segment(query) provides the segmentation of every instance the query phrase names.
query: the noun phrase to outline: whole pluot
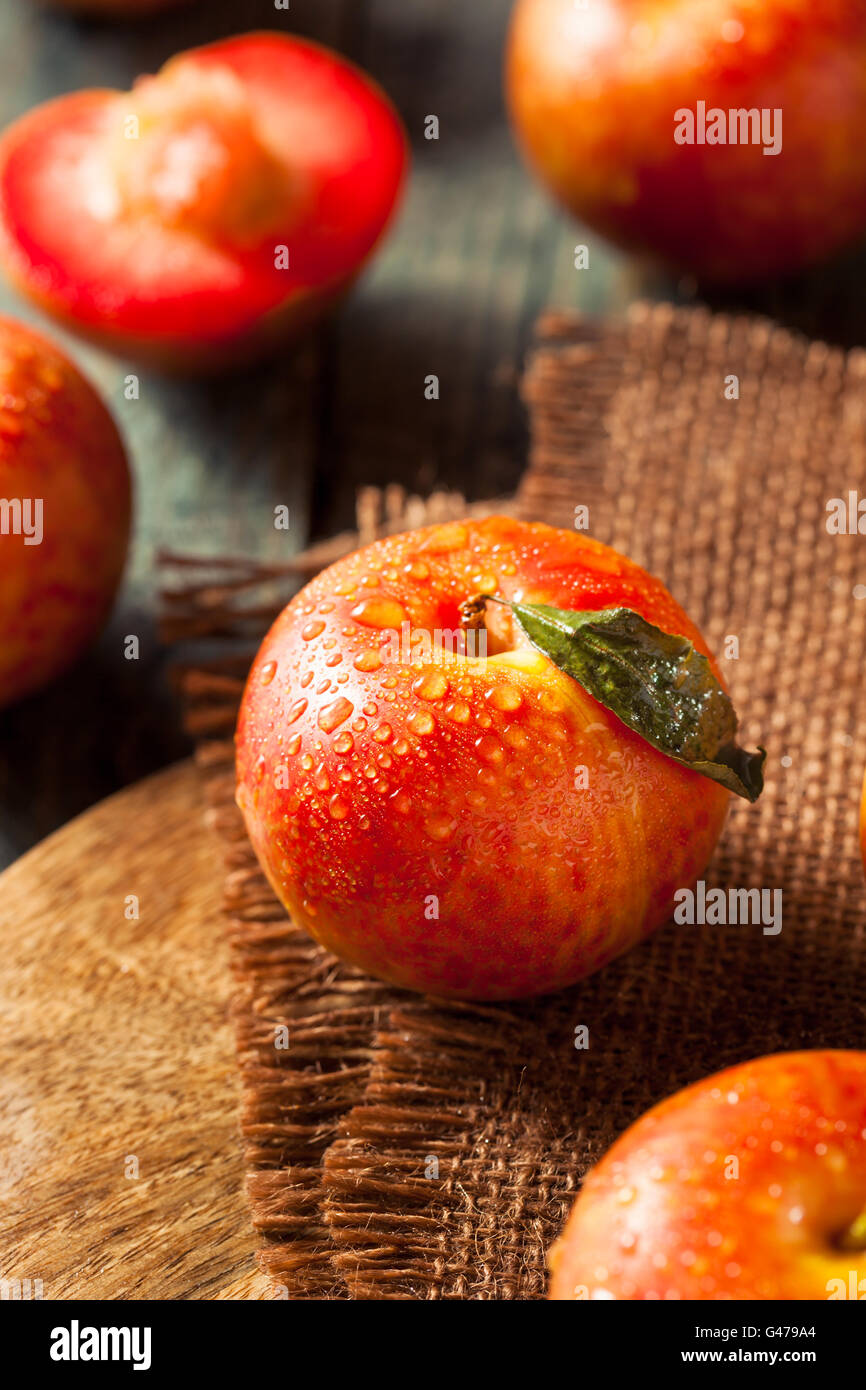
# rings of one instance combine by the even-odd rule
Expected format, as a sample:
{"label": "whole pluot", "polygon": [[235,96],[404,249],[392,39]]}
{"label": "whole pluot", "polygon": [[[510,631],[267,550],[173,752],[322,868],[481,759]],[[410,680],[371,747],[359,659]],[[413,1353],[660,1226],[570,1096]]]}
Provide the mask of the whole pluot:
{"label": "whole pluot", "polygon": [[588,0],[518,0],[511,25],[507,65],[507,94],[515,131],[531,165],[567,208],[608,237],[629,248],[643,249],[712,281],[749,281],[802,268],[856,239],[866,225],[866,7],[843,0]]}
{"label": "whole pluot", "polygon": [[596,970],[667,920],[676,887],[695,881],[710,857],[725,816],[728,792],[673,761],[642,740],[529,643],[505,608],[488,605],[487,648],[460,645],[462,604],[482,592],[580,610],[623,605],[706,650],[699,634],[659,581],[619,554],[582,534],[501,518],[438,525],[377,542],[328,568],[294,598],[267,634],[250,672],[237,727],[238,798],[253,844],[272,885],[295,918],[323,945],[373,974],[415,989],[449,996],[495,999],[553,991]]}
{"label": "whole pluot", "polygon": [[821,1050],[763,1056],[711,1076],[659,1103],[627,1130],[585,1180],[563,1234],[551,1252],[551,1299],[568,1301],[589,1299],[666,1300],[861,1300],[866,1298],[866,1052]]}
{"label": "whole pluot", "polygon": [[99,397],[74,366],[54,345],[19,322],[0,318],[0,707],[37,689],[63,671],[95,637],[107,616],[124,567],[130,525],[131,481],[124,449],[114,422]]}

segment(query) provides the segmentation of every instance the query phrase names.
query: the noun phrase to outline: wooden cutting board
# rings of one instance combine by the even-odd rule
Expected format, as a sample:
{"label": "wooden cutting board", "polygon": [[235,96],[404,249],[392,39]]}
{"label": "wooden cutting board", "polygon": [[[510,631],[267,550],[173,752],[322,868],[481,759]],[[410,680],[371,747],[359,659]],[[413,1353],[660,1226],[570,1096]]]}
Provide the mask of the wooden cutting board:
{"label": "wooden cutting board", "polygon": [[253,1237],[243,1196],[232,1034],[226,1017],[230,977],[219,925],[221,870],[203,816],[193,764],[184,762],[101,803],[40,844],[0,877],[0,1279],[41,1280],[44,1299],[273,1298],[269,1281],[254,1267]]}

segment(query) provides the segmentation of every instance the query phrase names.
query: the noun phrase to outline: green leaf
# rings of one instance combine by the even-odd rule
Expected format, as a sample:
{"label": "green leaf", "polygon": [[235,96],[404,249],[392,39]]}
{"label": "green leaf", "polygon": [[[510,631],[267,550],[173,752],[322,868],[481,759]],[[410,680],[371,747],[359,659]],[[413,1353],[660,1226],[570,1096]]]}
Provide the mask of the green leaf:
{"label": "green leaf", "polygon": [[709,660],[685,637],[664,632],[628,608],[620,607],[591,612],[563,610],[542,605],[513,603],[497,597],[494,601],[506,604],[532,644],[624,723],[662,753],[754,803],[763,789],[764,749],[751,753],[736,745],[737,718],[730,699],[712,672]]}

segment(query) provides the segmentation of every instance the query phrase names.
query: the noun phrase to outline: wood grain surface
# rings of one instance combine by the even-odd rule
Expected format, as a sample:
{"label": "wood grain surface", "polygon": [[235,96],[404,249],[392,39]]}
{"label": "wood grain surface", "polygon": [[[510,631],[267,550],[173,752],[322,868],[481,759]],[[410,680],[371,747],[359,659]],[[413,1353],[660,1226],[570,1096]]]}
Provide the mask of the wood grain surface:
{"label": "wood grain surface", "polygon": [[[243,1198],[233,1041],[227,1020],[228,960],[219,937],[221,873],[212,839],[204,824],[197,774],[187,761],[109,799],[62,829],[0,876],[0,1280],[41,1280],[44,1299],[255,1299],[275,1296],[253,1262],[253,1236]],[[130,896],[138,898],[138,918],[128,917]]]}

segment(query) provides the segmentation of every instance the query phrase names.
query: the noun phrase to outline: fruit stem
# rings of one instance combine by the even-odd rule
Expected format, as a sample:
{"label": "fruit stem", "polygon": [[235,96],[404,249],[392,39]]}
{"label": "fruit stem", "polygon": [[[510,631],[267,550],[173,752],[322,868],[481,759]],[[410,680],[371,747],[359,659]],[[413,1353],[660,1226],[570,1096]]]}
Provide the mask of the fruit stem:
{"label": "fruit stem", "polygon": [[471,631],[485,628],[485,606],[487,601],[497,601],[491,595],[479,594],[461,604],[461,620],[464,630]]}

